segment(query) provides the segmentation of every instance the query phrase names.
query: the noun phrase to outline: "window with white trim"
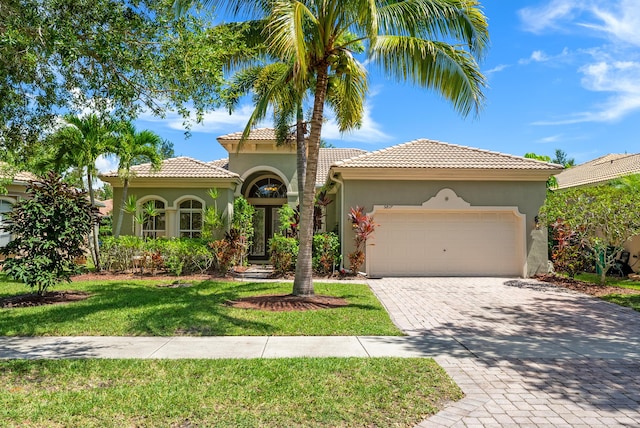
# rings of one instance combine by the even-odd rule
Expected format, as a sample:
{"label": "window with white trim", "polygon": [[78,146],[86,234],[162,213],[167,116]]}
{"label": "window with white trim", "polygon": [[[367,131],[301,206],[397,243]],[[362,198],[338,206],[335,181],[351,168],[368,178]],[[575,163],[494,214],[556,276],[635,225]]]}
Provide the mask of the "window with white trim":
{"label": "window with white trim", "polygon": [[202,216],[203,208],[202,203],[196,200],[187,200],[180,203],[179,208],[179,237],[197,238],[201,237],[201,234],[203,222],[203,214]]}
{"label": "window with white trim", "polygon": [[159,200],[150,200],[142,204],[141,210],[144,217],[144,221],[142,227],[142,233],[143,237],[147,237],[154,238],[166,236],[166,222],[165,203]]}
{"label": "window with white trim", "polygon": [[7,213],[11,212],[13,208],[13,204],[5,200],[0,200],[0,247],[6,246],[11,240],[11,236],[9,232],[1,228],[6,218]]}

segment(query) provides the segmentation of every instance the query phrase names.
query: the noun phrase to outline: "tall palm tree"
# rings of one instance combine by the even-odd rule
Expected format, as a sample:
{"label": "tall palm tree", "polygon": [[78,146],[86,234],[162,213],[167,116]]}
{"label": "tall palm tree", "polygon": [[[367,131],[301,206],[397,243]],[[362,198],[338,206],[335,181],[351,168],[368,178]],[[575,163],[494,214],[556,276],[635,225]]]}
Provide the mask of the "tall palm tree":
{"label": "tall palm tree", "polygon": [[[304,0],[262,0],[258,1],[238,0],[219,1],[202,0],[213,7],[226,6],[228,12],[237,16],[254,16],[265,20],[264,40],[275,56],[294,65],[293,83],[300,93],[313,82],[314,96],[310,135],[307,141],[308,156],[305,183],[315,183],[325,105],[331,73],[343,70],[347,72],[359,62],[351,55],[351,47],[357,43],[366,44],[366,59],[392,78],[435,90],[452,103],[454,108],[464,116],[480,108],[484,99],[482,91],[485,81],[476,60],[481,57],[488,43],[488,23],[477,0]],[[314,192],[307,191],[301,200],[300,245],[293,290],[293,294],[303,296],[313,294],[311,255],[312,244]],[[179,12],[194,4],[194,0],[175,0]],[[343,37],[346,33],[353,34],[354,38]]]}
{"label": "tall palm tree", "polygon": [[[116,126],[112,120],[93,114],[81,117],[72,115],[66,115],[60,128],[52,134],[49,141],[54,145],[55,149],[54,161],[58,168],[65,167],[75,167],[82,171],[86,171],[86,182],[91,204],[95,207],[95,194],[93,185],[97,172],[96,162],[99,156],[110,152],[114,142]],[[100,268],[98,237],[98,226],[95,225],[90,242],[91,254],[95,267],[99,272]]]}
{"label": "tall palm tree", "polygon": [[145,130],[138,132],[133,124],[129,121],[125,121],[120,124],[114,146],[108,151],[119,158],[118,174],[123,183],[123,187],[121,203],[121,210],[118,214],[118,218],[114,232],[116,238],[120,235],[123,218],[123,210],[126,205],[129,184],[134,175],[131,168],[135,163],[142,162],[150,162],[153,169],[159,169],[162,161],[160,150],[162,140],[158,135],[151,131]]}

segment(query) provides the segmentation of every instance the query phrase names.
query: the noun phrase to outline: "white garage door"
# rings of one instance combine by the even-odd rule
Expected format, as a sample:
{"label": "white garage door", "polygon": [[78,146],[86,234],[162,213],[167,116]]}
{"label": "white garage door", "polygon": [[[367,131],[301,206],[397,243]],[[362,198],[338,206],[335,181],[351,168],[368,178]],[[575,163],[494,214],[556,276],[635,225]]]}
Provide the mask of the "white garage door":
{"label": "white garage door", "polygon": [[521,220],[511,211],[452,211],[448,212],[383,210],[376,212],[374,219],[378,226],[367,250],[367,267],[369,276],[522,276],[524,263],[523,236]]}

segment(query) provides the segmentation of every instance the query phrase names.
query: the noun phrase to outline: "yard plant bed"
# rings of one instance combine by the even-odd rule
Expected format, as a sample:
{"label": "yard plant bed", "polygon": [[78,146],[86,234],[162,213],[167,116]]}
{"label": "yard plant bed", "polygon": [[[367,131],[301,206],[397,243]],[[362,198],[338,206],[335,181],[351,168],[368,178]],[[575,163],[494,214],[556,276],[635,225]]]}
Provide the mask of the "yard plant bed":
{"label": "yard plant bed", "polygon": [[289,294],[287,295],[264,295],[247,297],[227,302],[229,306],[246,309],[254,309],[272,311],[299,311],[329,309],[338,308],[348,306],[348,301],[342,298],[331,296],[323,296],[319,295],[302,297]]}
{"label": "yard plant bed", "polygon": [[443,408],[447,403],[462,398],[462,392],[432,359],[373,358],[293,358],[289,359],[221,360],[20,360],[0,362],[0,384],[4,385],[0,398],[0,426],[63,427],[120,427],[125,426],[148,427],[267,427],[411,427]]}
{"label": "yard plant bed", "polygon": [[588,282],[573,278],[566,277],[554,274],[536,275],[535,279],[576,291],[591,295],[597,297],[601,297],[613,294],[636,295],[640,295],[640,289],[627,288],[615,286],[601,285]]}
{"label": "yard plant bed", "polygon": [[67,303],[79,301],[89,298],[90,294],[85,292],[70,290],[65,291],[58,291],[48,292],[41,296],[34,294],[26,294],[0,299],[0,308],[12,308],[36,306]]}

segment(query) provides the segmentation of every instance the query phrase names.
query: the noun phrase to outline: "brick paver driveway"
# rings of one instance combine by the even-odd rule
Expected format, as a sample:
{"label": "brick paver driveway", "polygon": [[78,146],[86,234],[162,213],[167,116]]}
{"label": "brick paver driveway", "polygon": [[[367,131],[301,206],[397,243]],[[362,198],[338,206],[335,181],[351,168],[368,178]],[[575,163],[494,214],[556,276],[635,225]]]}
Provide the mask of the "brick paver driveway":
{"label": "brick paver driveway", "polygon": [[640,313],[581,294],[561,289],[533,280],[486,278],[391,278],[370,281],[371,287],[389,311],[396,324],[408,334],[416,337],[416,346],[432,349],[437,362],[444,367],[467,395],[464,399],[421,423],[419,427],[444,426],[539,426],[606,427],[619,426],[640,427]]}

